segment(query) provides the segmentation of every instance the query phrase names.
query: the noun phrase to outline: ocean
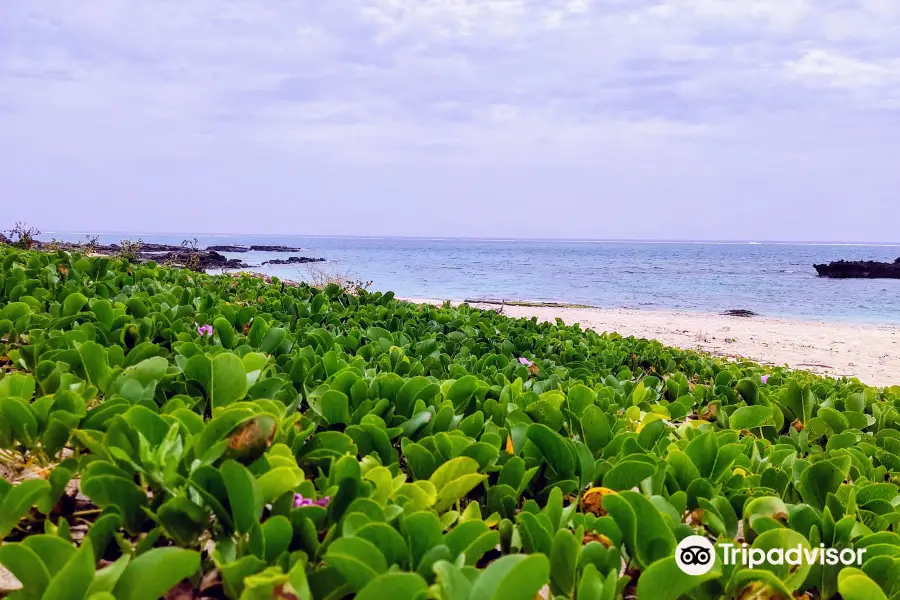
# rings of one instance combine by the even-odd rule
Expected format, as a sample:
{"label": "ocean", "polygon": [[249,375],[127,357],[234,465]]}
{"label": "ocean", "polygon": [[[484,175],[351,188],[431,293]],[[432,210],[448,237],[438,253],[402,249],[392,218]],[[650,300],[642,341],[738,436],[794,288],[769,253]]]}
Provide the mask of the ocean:
{"label": "ocean", "polygon": [[[798,243],[663,242],[326,237],[272,235],[217,235],[101,234],[101,243],[115,243],[124,237],[158,243],[179,244],[185,237],[198,238],[200,246],[233,244],[288,245],[304,248],[298,255],[328,259],[314,266],[329,271],[345,273],[372,283],[371,289],[391,291],[401,297],[463,300],[473,298],[562,302],[595,306],[720,312],[731,309],[749,309],[761,315],[869,323],[900,323],[900,280],[831,280],[817,277],[813,264],[841,259],[894,261],[900,254],[900,245],[824,244]],[[258,266],[255,270],[287,279],[303,279],[310,274],[305,265]],[[254,265],[275,258],[287,258],[287,254],[257,252],[227,255]],[[42,234],[41,239],[84,240],[84,234],[55,232]]]}

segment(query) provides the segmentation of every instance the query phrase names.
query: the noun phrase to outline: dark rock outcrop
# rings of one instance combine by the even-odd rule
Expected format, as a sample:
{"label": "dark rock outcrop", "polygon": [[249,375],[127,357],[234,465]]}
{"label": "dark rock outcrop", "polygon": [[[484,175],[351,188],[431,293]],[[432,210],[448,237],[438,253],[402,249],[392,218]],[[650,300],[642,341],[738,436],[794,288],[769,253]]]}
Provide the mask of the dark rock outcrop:
{"label": "dark rock outcrop", "polygon": [[[229,258],[220,253],[275,252],[296,252],[302,249],[283,245],[214,245],[203,249],[187,241],[179,245],[138,242],[106,244],[69,242],[43,242],[35,240],[33,245],[37,248],[57,248],[69,251],[88,252],[99,255],[115,257],[127,257],[136,262],[152,261],[169,266],[180,267],[202,272],[211,269],[246,269],[254,266],[236,258]],[[285,259],[273,259],[262,264],[284,265],[289,264],[300,264],[325,261],[327,259],[298,256],[291,256]],[[0,243],[12,243],[7,237],[0,233]]]}
{"label": "dark rock outcrop", "polygon": [[206,250],[220,252],[243,253],[250,251],[250,247],[246,246],[232,245],[214,245],[206,247]]}
{"label": "dark rock outcrop", "polygon": [[246,268],[250,266],[239,259],[230,259],[215,251],[201,250],[181,250],[158,255],[148,255],[141,253],[141,259],[150,259],[173,266],[180,266],[198,271],[204,271],[208,269],[225,269]]}
{"label": "dark rock outcrop", "polygon": [[278,245],[250,245],[250,251],[280,252],[298,252],[302,250],[302,248]]}
{"label": "dark rock outcrop", "polygon": [[292,256],[285,259],[273,259],[268,261],[264,261],[261,265],[278,265],[297,264],[301,264],[325,261],[327,259],[321,258],[314,258],[299,256]]}
{"label": "dark rock outcrop", "polygon": [[725,311],[721,314],[725,316],[744,317],[751,317],[758,316],[758,314],[752,311],[744,309],[731,309]]}
{"label": "dark rock outcrop", "polygon": [[[143,243],[130,248],[123,248],[120,244],[96,245],[89,248],[90,252],[100,255],[109,256],[122,256],[123,251],[130,254],[131,258],[140,261],[153,261],[170,266],[186,268],[200,272],[210,269],[238,269],[247,268],[251,266],[239,259],[230,259],[215,251],[193,248],[180,245],[174,245],[147,243]],[[76,243],[62,243],[58,245],[63,250],[83,251],[87,249],[84,245]],[[45,241],[40,247],[49,246]]]}
{"label": "dark rock outcrop", "polygon": [[900,279],[900,257],[891,263],[874,261],[849,261],[841,260],[832,262],[828,264],[819,264],[813,265],[819,276],[830,278],[883,278]]}

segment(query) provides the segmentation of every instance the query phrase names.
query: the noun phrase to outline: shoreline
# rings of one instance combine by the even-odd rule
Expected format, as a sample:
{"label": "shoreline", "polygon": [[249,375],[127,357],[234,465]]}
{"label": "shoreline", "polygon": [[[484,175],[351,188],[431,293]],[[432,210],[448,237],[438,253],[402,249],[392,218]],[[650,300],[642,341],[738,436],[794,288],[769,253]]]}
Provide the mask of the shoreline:
{"label": "shoreline", "polygon": [[[821,321],[779,317],[737,317],[711,313],[671,310],[650,310],[623,308],[600,308],[557,305],[551,306],[518,302],[503,306],[504,314],[513,318],[537,318],[541,321],[552,321],[558,317],[568,324],[578,323],[597,332],[615,332],[621,335],[657,340],[669,346],[705,352],[719,357],[749,360],[766,365],[775,365],[835,377],[856,377],[863,383],[878,387],[900,385],[900,324],[877,324]],[[413,303],[441,305],[442,300],[422,298],[400,298]],[[475,308],[498,310],[500,303],[468,302]],[[450,301],[455,306],[464,302]]]}

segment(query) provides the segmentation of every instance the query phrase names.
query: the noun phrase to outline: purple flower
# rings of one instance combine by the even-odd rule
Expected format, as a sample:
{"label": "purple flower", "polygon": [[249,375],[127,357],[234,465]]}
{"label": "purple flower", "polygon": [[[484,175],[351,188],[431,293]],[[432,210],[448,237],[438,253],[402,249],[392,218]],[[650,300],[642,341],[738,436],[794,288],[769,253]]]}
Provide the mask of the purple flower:
{"label": "purple flower", "polygon": [[519,360],[520,364],[530,366],[534,363],[531,361],[524,357],[520,357]]}
{"label": "purple flower", "polygon": [[213,326],[206,324],[208,325],[197,326],[198,335],[202,337],[207,336],[212,336],[214,332]]}
{"label": "purple flower", "polygon": [[318,500],[313,500],[308,498],[304,498],[301,494],[295,494],[293,506],[296,508],[308,506],[315,506],[326,507],[329,501],[330,501],[330,497],[324,497]]}
{"label": "purple flower", "polygon": [[761,380],[763,385],[766,385],[768,380],[769,376],[768,374],[761,376]]}

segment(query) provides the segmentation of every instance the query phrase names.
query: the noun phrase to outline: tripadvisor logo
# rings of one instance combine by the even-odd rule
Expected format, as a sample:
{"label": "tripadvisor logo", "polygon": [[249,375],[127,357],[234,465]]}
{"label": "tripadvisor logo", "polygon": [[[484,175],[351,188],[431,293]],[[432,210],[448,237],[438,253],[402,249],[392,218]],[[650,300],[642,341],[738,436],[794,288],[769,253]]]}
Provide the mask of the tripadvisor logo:
{"label": "tripadvisor logo", "polygon": [[696,535],[685,537],[677,546],[675,552],[675,557],[677,565],[685,574],[697,576],[705,574],[710,571],[714,564],[715,560],[715,550],[711,541],[704,537]]}
{"label": "tripadvisor logo", "polygon": [[[723,551],[722,557],[725,565],[741,565],[751,569],[764,564],[798,566],[802,564],[839,565],[861,565],[867,548],[855,549],[849,548],[845,549],[827,548],[822,544],[818,547],[810,548],[799,545],[789,548],[776,548],[766,549],[749,547],[748,544],[722,543],[718,545]],[[713,543],[705,537],[695,535],[684,538],[677,546],[675,552],[676,563],[685,574],[698,576],[706,574],[711,570],[715,562],[716,553]]]}

